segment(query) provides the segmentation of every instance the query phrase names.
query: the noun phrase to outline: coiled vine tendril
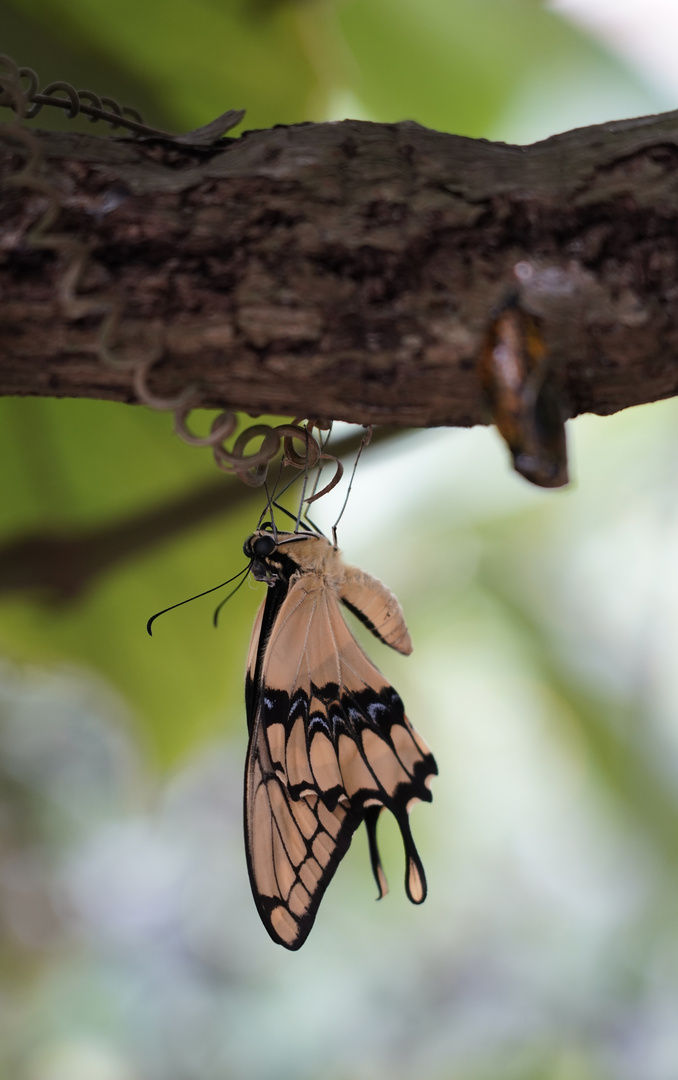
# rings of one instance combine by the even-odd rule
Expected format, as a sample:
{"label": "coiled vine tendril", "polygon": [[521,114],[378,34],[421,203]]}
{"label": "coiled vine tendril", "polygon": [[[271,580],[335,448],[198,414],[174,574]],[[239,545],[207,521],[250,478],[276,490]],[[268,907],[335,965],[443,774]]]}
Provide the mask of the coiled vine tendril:
{"label": "coiled vine tendril", "polygon": [[145,124],[142,117],[135,108],[121,105],[110,96],[100,96],[90,89],[77,90],[72,84],[61,80],[55,81],[40,90],[38,74],[32,69],[25,66],[19,67],[12,58],[0,53],[0,65],[7,69],[13,87],[18,89],[22,105],[18,108],[18,95],[3,83],[0,93],[0,106],[8,107],[19,113],[22,120],[33,120],[46,105],[64,110],[65,117],[72,119],[81,114],[86,115],[91,122],[103,121],[113,128],[124,128],[136,135],[170,140],[195,145],[204,145],[212,142],[239,124],[245,115],[245,110],[229,110],[210,124],[183,135],[175,135]]}
{"label": "coiled vine tendril", "polygon": [[[214,419],[208,435],[198,437],[188,427],[189,414],[202,403],[201,394],[196,386],[189,386],[172,398],[158,396],[148,385],[151,369],[162,359],[164,348],[159,331],[152,331],[146,349],[137,355],[121,354],[113,346],[126,309],[126,298],[112,292],[82,295],[78,291],[91,254],[91,246],[69,235],[52,231],[62,207],[61,193],[41,172],[44,162],[40,143],[23,123],[36,117],[45,106],[60,108],[69,119],[84,113],[92,122],[104,121],[114,128],[125,128],[137,137],[157,138],[192,146],[209,146],[242,120],[245,110],[229,110],[205,126],[183,135],[174,135],[146,125],[137,110],[88,90],[78,90],[66,81],[55,81],[40,90],[38,76],[32,68],[18,66],[11,57],[0,53],[0,107],[9,108],[15,115],[9,123],[0,123],[0,135],[16,143],[27,152],[25,164],[4,180],[5,185],[30,189],[48,200],[47,206],[25,237],[31,246],[53,250],[64,258],[57,285],[57,298],[64,317],[74,320],[98,314],[102,318],[93,348],[103,363],[115,369],[129,371],[137,400],[155,410],[174,412],[174,432],[188,445],[211,448],[218,468],[234,474],[250,487],[264,485],[269,466],[282,450],[282,463],[307,473],[317,469],[314,490],[304,501],[309,504],[323,497],[338,484],[344,471],[340,460],[324,451],[322,433],[331,431],[331,423],[314,419],[277,425],[253,424],[240,432],[229,450],[224,443],[233,436],[239,423],[236,414],[225,410]],[[325,462],[335,462],[335,476],[321,489],[315,491]],[[260,440],[260,446],[246,454],[251,442]]]}

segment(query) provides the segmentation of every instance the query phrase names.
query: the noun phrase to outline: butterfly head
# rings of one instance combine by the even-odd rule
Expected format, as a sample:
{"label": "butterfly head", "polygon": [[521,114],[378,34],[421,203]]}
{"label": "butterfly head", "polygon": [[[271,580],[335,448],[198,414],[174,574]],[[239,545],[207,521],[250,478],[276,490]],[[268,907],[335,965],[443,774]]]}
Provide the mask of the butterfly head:
{"label": "butterfly head", "polygon": [[251,560],[251,573],[254,578],[272,586],[281,580],[288,583],[294,573],[323,570],[328,559],[334,552],[329,542],[324,537],[305,532],[291,533],[278,532],[274,534],[268,530],[262,529],[254,533],[245,541],[243,549],[247,558]]}
{"label": "butterfly head", "polygon": [[258,531],[250,536],[243,545],[244,554],[251,560],[251,571],[254,578],[259,581],[263,581],[270,585],[275,584],[280,576],[269,562],[269,558],[277,548],[276,538],[269,532]]}

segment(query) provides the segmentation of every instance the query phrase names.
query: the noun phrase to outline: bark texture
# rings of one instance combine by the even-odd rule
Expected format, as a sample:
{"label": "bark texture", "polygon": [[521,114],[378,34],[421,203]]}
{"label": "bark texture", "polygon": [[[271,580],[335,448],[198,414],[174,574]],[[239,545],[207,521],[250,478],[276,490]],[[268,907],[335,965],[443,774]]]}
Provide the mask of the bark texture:
{"label": "bark texture", "polygon": [[[477,374],[477,357],[492,307],[520,280],[522,303],[540,317],[568,416],[588,411],[604,414],[678,393],[678,112],[571,131],[530,146],[511,146],[439,133],[410,122],[390,125],[353,121],[274,128],[224,140],[207,151],[158,140],[117,139],[35,132],[43,154],[39,173],[59,192],[60,214],[47,233],[85,242],[91,248],[84,271],[73,277],[68,245],[44,246],[29,238],[48,201],[39,189],[5,181],[20,170],[27,152],[9,138],[0,140],[0,393],[135,399],[128,371],[105,364],[96,353],[103,315],[95,313],[97,297],[119,297],[123,313],[117,337],[121,348],[161,342],[162,355],[149,377],[153,390],[166,395],[198,383],[205,404],[250,412],[322,417],[400,426],[469,425],[487,420]],[[77,299],[89,301],[89,311],[78,313]]]}

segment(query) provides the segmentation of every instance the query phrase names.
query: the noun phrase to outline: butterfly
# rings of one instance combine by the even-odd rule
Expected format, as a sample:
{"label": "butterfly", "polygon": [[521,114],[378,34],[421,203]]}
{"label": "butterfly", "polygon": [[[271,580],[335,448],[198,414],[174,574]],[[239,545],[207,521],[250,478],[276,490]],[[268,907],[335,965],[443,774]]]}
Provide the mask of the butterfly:
{"label": "butterfly", "polygon": [[413,649],[398,600],[379,580],[343,562],[337,547],[323,536],[304,531],[276,532],[261,527],[243,544],[253,578],[266,583],[269,589],[256,617],[248,657],[246,684],[246,707],[249,738],[245,778],[244,820],[247,863],[253,895],[260,916],[272,940],[291,950],[299,949],[309,934],[323,896],[360,823],[365,822],[372,868],[381,898],[389,891],[377,848],[376,823],[383,808],[391,811],[399,824],[406,855],[405,889],[413,904],[424,902],[427,889],[424,869],[411,834],[408,815],[415,802],[431,800],[430,784],[438,769],[431,752],[406,718],[400,697],[363,651],[346,624],[339,605],[348,608],[378,639],[407,656]]}

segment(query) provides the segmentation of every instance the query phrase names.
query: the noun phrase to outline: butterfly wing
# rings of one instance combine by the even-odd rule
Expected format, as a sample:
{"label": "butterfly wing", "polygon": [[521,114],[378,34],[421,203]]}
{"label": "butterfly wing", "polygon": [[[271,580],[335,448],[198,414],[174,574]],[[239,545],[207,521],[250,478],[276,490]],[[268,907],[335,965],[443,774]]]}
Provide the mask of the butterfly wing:
{"label": "butterfly wing", "polygon": [[332,811],[314,792],[293,800],[273,763],[265,739],[261,737],[251,748],[248,760],[246,787],[246,845],[249,873],[254,899],[261,918],[272,939],[290,949],[298,949],[305,941],[312,927],[319,904],[340,860],[348,849],[354,830],[361,821],[345,802],[337,803]]}
{"label": "butterfly wing", "polygon": [[345,578],[339,588],[339,595],[342,603],[381,641],[405,655],[412,653],[412,643],[405,623],[401,605],[393,593],[380,581],[364,571],[348,565],[345,569]]}
{"label": "butterfly wing", "polygon": [[[295,580],[276,612],[266,639],[258,642],[261,671],[253,696],[253,716],[245,784],[245,827],[248,867],[253,893],[262,920],[273,940],[293,950],[300,947],[310,932],[320,901],[360,822],[366,820],[373,866],[381,896],[387,890],[376,847],[376,819],[385,806],[394,813],[400,826],[407,854],[406,889],[413,902],[422,902],[426,892],[424,872],[409,829],[408,813],[414,801],[431,799],[428,783],[437,770],[433,758],[406,718],[400,698],[361,650],[340,614],[337,595],[321,574],[305,573]],[[259,633],[268,631],[263,613]]]}

